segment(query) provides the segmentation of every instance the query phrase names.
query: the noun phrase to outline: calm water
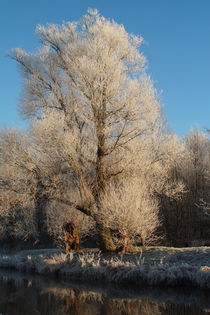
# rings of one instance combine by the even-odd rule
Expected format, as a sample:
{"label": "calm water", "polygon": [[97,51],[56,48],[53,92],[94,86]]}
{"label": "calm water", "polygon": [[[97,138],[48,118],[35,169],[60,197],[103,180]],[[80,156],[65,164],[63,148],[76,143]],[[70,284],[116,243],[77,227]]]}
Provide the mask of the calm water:
{"label": "calm water", "polygon": [[0,314],[5,315],[64,315],[66,314],[91,315],[99,314],[104,315],[123,315],[130,314],[135,315],[139,314],[146,315],[158,315],[162,314],[169,315],[177,314],[182,315],[192,315],[209,314],[210,310],[210,292],[198,290],[180,290],[147,289],[138,289],[134,287],[124,288],[119,288],[115,286],[109,286],[99,285],[94,287],[90,285],[58,281],[40,277],[20,274],[20,273],[0,271]]}

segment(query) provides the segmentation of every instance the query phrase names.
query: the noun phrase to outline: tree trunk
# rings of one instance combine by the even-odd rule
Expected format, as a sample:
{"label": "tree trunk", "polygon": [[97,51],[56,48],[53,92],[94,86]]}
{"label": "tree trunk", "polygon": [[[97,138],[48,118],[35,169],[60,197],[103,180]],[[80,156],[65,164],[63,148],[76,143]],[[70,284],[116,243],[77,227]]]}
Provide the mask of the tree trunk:
{"label": "tree trunk", "polygon": [[122,237],[123,242],[122,249],[122,253],[124,253],[128,252],[129,248],[129,238],[125,233]]}
{"label": "tree trunk", "polygon": [[45,187],[41,180],[38,180],[37,183],[35,198],[35,220],[37,232],[37,237],[39,242],[43,242],[47,240],[48,236],[46,224],[46,211],[47,205],[49,200],[45,190],[47,189]]}
{"label": "tree trunk", "polygon": [[41,242],[46,241],[46,239],[48,236],[46,225],[46,209],[48,201],[48,200],[40,198],[39,198],[35,200],[35,220],[37,232],[37,237],[40,243]]}
{"label": "tree trunk", "polygon": [[[96,173],[97,187],[96,185],[95,197],[97,205],[97,208],[100,209],[100,196],[103,191],[104,191],[106,182],[105,179],[104,160],[103,162],[104,156],[104,136],[99,136],[99,142],[97,156]],[[116,246],[115,246],[113,241],[111,232],[109,228],[104,226],[101,222],[97,224],[99,237],[100,250],[104,251],[104,252],[108,251],[112,251],[116,250]]]}
{"label": "tree trunk", "polygon": [[99,243],[100,249],[100,250],[104,252],[111,251],[115,251],[116,249],[116,247],[113,241],[111,232],[109,228],[102,226],[104,225],[98,224]]}

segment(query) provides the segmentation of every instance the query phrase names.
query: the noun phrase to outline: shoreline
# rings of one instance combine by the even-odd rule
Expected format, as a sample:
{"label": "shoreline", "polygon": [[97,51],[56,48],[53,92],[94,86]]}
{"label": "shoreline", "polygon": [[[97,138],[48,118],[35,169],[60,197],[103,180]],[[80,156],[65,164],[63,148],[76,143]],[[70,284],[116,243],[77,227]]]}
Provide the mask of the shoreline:
{"label": "shoreline", "polygon": [[0,268],[9,269],[36,274],[50,276],[54,276],[74,281],[88,281],[98,283],[111,283],[119,285],[123,285],[128,284],[140,287],[145,286],[178,287],[183,286],[198,287],[204,289],[210,289],[210,247],[177,248],[161,247],[149,247],[141,253],[118,254],[114,253],[102,253],[95,250],[83,251],[67,254],[58,249],[27,250],[12,254],[0,254]]}
{"label": "shoreline", "polygon": [[209,309],[210,304],[209,295],[209,291],[198,288],[180,287],[176,288],[150,287],[124,286],[120,286],[112,284],[102,283],[94,283],[73,281],[65,280],[67,279],[50,278],[37,275],[2,269],[0,273],[1,286],[5,281],[9,281],[12,279],[17,287],[19,288],[27,282],[34,287],[42,290],[42,292],[54,293],[56,296],[65,297],[69,297],[69,290],[78,291],[83,292],[83,296],[90,296],[92,301],[95,295],[97,301],[102,301],[104,296],[110,299],[131,301],[148,299],[158,303],[165,303],[163,302],[172,303],[178,305],[185,304],[192,305],[196,305],[203,309]]}

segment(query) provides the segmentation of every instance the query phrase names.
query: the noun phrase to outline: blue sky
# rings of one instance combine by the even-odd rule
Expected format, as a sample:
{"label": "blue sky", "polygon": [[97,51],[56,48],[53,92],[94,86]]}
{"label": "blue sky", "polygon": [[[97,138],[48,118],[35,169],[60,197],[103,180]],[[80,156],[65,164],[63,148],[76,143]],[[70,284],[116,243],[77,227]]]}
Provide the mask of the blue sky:
{"label": "blue sky", "polygon": [[89,7],[98,9],[102,15],[124,25],[128,32],[143,35],[145,43],[142,49],[148,60],[148,72],[151,76],[157,89],[161,94],[161,101],[164,105],[164,109],[169,126],[174,132],[182,136],[191,128],[197,125],[202,130],[210,126],[210,0],[96,0],[6,0],[0,1],[0,34],[1,38],[0,51],[0,126],[25,126],[18,113],[18,107],[22,83],[18,68],[14,61],[5,56],[12,48],[19,47],[29,51],[34,51],[39,45],[35,31],[36,25],[51,22],[60,24],[64,21],[77,20],[84,15]]}

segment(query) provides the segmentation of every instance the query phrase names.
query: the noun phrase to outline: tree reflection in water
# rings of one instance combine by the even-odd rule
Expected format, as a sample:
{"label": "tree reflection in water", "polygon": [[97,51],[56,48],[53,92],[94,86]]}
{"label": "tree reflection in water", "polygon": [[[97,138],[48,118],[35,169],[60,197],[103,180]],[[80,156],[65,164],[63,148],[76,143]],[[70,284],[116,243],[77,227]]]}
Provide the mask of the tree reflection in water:
{"label": "tree reflection in water", "polygon": [[[0,313],[4,315],[36,315],[40,314],[47,315],[64,315],[69,314],[74,315],[123,315],[130,314],[135,315],[139,314],[144,315],[173,315],[177,314],[182,315],[196,315],[207,314],[210,310],[210,301],[209,292],[202,291],[190,292],[183,297],[184,292],[175,291],[171,290],[165,293],[160,289],[154,289],[148,288],[148,291],[142,291],[138,293],[138,290],[129,290],[125,288],[123,291],[112,288],[98,288],[96,292],[95,289],[72,287],[72,284],[58,282],[38,277],[34,277],[13,273],[7,273],[5,272],[0,275]],[[186,304],[183,303],[186,296]]]}

